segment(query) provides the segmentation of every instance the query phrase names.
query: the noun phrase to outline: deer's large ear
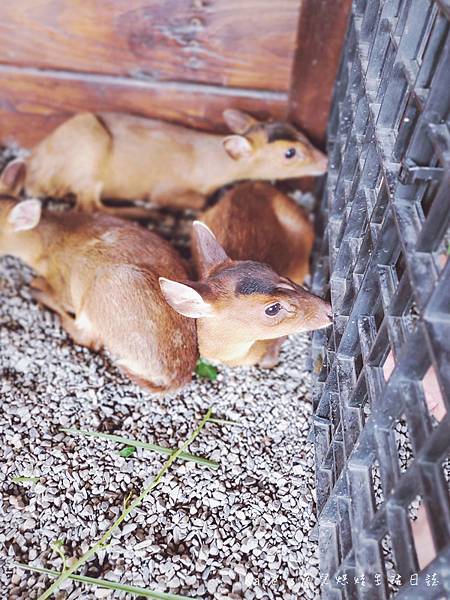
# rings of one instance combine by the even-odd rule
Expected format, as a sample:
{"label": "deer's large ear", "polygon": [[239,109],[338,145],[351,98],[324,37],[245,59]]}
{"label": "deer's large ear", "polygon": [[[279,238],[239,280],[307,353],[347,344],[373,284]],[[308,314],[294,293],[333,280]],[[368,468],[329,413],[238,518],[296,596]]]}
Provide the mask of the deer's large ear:
{"label": "deer's large ear", "polygon": [[167,279],[168,278],[160,277],[159,282],[161,290],[166,300],[171,307],[179,313],[187,317],[194,318],[199,318],[209,316],[212,311],[211,305],[205,302],[200,294],[191,286]]}
{"label": "deer's large ear", "polygon": [[225,150],[230,157],[234,160],[238,160],[250,157],[253,153],[253,148],[251,143],[246,137],[239,135],[230,135],[223,139],[222,143]]}
{"label": "deer's large ear", "polygon": [[222,263],[230,260],[228,256],[209,227],[200,221],[194,221],[192,233],[192,252],[196,269],[201,280],[207,278],[213,268]]}
{"label": "deer's large ear", "polygon": [[233,133],[242,134],[244,133],[254,125],[255,125],[259,122],[250,115],[242,111],[234,109],[227,109],[223,111],[223,117],[225,122],[229,128]]}
{"label": "deer's large ear", "polygon": [[37,226],[40,220],[42,207],[41,202],[35,199],[20,201],[14,206],[7,217],[7,221],[12,230],[16,232],[30,230]]}
{"label": "deer's large ear", "polygon": [[24,160],[20,158],[17,158],[6,165],[0,176],[0,185],[4,190],[13,194],[20,192],[24,184],[26,172],[26,164]]}

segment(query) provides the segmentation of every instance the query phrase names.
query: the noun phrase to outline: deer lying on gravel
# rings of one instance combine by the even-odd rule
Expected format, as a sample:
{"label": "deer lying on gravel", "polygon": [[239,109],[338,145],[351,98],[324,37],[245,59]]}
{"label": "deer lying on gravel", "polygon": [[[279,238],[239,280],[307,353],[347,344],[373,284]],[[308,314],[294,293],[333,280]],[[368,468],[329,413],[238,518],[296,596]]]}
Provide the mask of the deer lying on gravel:
{"label": "deer lying on gravel", "polygon": [[3,196],[0,200],[0,255],[8,254],[19,257],[37,272],[32,284],[34,298],[59,315],[63,326],[76,343],[95,349],[103,347],[109,350],[116,362],[133,380],[155,392],[164,392],[177,389],[190,380],[198,354],[229,364],[250,364],[261,361],[271,340],[303,330],[323,327],[329,324],[329,305],[276,273],[265,264],[247,261],[231,261],[205,225],[198,223],[194,226],[194,241],[204,264],[209,266],[208,275],[199,282],[189,282],[182,260],[166,241],[140,226],[108,215],[43,211],[38,200],[19,201]]}
{"label": "deer lying on gravel", "polygon": [[[217,232],[223,247],[210,229],[202,222],[194,222],[192,244],[194,258],[200,278],[198,283],[182,283],[160,278],[161,288],[169,304],[182,315],[197,319],[198,346],[202,357],[232,366],[258,364],[263,367],[272,367],[277,363],[280,346],[286,336],[302,331],[324,328],[332,323],[331,306],[325,301],[310,293],[286,276],[301,282],[308,270],[308,261],[313,235],[307,218],[295,203],[272,187],[264,184],[245,184],[228,193],[216,206],[205,214],[205,219]],[[279,268],[283,276],[278,275],[274,268]],[[253,259],[267,260],[268,265]],[[254,260],[242,260],[243,256]]]}
{"label": "deer lying on gravel", "polygon": [[197,358],[197,342],[194,322],[181,316],[166,304],[158,283],[158,276],[186,279],[187,273],[182,260],[168,242],[143,227],[108,215],[49,211],[41,212],[41,203],[34,199],[20,202],[3,196],[0,200],[0,255],[9,254],[20,258],[35,270],[37,275],[32,282],[32,292],[35,299],[58,314],[62,325],[76,343],[94,349],[104,347],[109,350],[116,362],[133,380],[155,392],[174,390],[190,381]]}
{"label": "deer lying on gravel", "polygon": [[[233,133],[227,136],[202,132],[163,122],[124,114],[108,113],[97,114],[87,113],[78,114],[66,121],[35,147],[26,162],[27,172],[25,183],[26,194],[33,197],[63,197],[73,193],[76,197],[77,208],[85,210],[102,210],[126,217],[136,218],[148,216],[147,209],[121,207],[107,208],[101,199],[142,199],[158,205],[191,208],[203,208],[206,197],[224,185],[237,180],[250,179],[282,179],[324,174],[327,166],[326,157],[292,126],[283,122],[260,122],[241,111],[229,109],[223,112],[224,120]],[[19,164],[15,161],[4,170],[16,170]],[[14,173],[8,178],[7,172],[4,178],[14,181]],[[7,188],[2,193],[12,193]]]}
{"label": "deer lying on gravel", "polygon": [[[225,251],[234,260],[251,260],[268,264],[277,273],[298,284],[302,284],[309,272],[309,261],[314,239],[314,229],[304,210],[291,198],[287,196],[268,183],[260,182],[247,182],[236,186],[225,194],[216,205],[206,211],[202,216],[202,221],[210,228]],[[271,342],[262,360],[262,366],[274,366],[278,361],[279,350],[285,338],[280,338]],[[195,244],[192,249],[196,266],[201,276],[206,276],[209,267],[204,261],[198,248]],[[331,319],[331,306],[329,311]]]}

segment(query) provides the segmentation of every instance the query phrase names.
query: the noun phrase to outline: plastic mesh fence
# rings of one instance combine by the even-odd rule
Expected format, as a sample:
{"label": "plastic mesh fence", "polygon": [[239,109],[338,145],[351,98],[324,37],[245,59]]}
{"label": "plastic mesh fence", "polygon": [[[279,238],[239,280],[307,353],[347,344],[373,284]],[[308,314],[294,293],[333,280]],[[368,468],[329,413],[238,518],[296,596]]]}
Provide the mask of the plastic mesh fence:
{"label": "plastic mesh fence", "polygon": [[383,599],[392,596],[411,599],[450,598],[450,507],[449,496],[450,416],[450,264],[448,258],[450,237],[450,67],[450,0],[355,0],[353,6],[329,124],[329,173],[317,221],[322,234],[315,261],[313,291],[326,296],[330,292],[335,319],[333,327],[314,334],[315,412],[313,427],[316,453],[317,500],[322,599]]}

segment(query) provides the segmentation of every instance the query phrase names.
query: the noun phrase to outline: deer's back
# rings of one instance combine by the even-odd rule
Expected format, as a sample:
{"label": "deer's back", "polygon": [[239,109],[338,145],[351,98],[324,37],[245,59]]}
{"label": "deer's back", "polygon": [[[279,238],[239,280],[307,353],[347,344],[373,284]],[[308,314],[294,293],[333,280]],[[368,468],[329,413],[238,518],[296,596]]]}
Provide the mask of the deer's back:
{"label": "deer's back", "polygon": [[306,214],[294,201],[269,184],[262,182],[248,182],[237,186],[225,194],[216,205],[204,213],[202,220],[209,226],[228,255],[235,260],[252,260],[269,264],[277,272],[299,282],[303,280],[309,269],[309,258],[314,237],[313,230]]}

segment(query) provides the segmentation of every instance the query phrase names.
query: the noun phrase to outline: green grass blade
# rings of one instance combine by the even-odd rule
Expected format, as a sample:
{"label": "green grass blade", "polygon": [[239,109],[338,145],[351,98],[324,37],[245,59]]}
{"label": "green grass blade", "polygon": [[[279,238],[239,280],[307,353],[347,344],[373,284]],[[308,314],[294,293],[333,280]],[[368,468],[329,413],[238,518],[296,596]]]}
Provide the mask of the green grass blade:
{"label": "green grass blade", "polygon": [[[192,598],[174,594],[160,592],[123,584],[107,580],[72,574],[69,579],[83,583],[103,588],[126,592],[137,596],[141,596],[159,600],[192,600]],[[20,563],[14,563],[17,567],[39,573],[48,575],[55,578],[59,576],[59,572],[43,568],[35,567]]]}
{"label": "green grass blade", "polygon": [[[171,455],[175,450],[154,444],[131,439],[121,436],[94,431],[78,430],[74,428],[62,428],[61,431],[71,434],[102,439],[122,444],[128,446],[133,446],[137,448],[142,448],[164,455]],[[180,459],[187,461],[191,461],[214,470],[218,470],[219,463],[200,456],[194,455],[187,452],[182,452],[179,456]]]}
{"label": "green grass blade", "polygon": [[126,502],[122,511],[117,518],[103,534],[85,553],[58,575],[51,585],[39,596],[38,600],[46,600],[52,596],[60,587],[63,583],[78,571],[81,567],[95,556],[99,550],[104,549],[113,534],[135,509],[140,506],[143,502],[161,482],[166,473],[180,456],[194,442],[201,432],[212,415],[212,407],[210,407],[196,428],[179,448],[173,451],[163,465],[157,474],[135,499],[131,503]]}
{"label": "green grass blade", "polygon": [[211,423],[223,425],[232,425],[243,426],[239,421],[235,421],[231,420],[223,419],[213,417],[209,419],[210,424]]}
{"label": "green grass blade", "polygon": [[30,483],[35,484],[39,481],[40,477],[24,476],[15,476],[11,478],[12,482],[17,484]]}

